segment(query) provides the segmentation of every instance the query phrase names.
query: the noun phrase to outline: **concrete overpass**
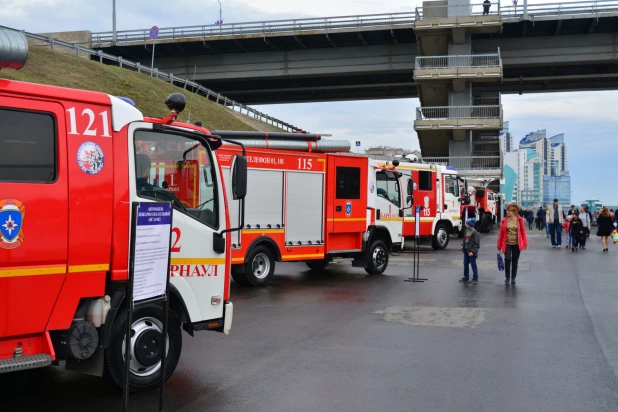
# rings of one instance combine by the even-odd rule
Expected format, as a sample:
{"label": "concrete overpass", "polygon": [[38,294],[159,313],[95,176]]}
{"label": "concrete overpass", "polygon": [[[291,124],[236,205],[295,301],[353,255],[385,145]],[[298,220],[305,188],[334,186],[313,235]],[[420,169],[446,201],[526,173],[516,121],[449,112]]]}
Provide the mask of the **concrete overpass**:
{"label": "concrete overpass", "polygon": [[[421,8],[415,12],[406,13],[242,23],[219,26],[198,26],[161,29],[156,48],[155,67],[184,77],[193,78],[194,68],[196,81],[246,104],[251,104],[418,97],[418,87],[412,76],[419,51],[417,27],[423,19]],[[502,31],[471,33],[471,54],[479,54],[500,52],[503,70],[502,81],[475,82],[475,93],[512,93],[618,89],[618,1],[609,1],[565,3],[522,7],[492,7],[490,14],[500,18]],[[115,43],[111,33],[93,33],[92,47],[149,65],[152,49],[147,30],[118,31]],[[479,15],[481,10],[473,6],[471,15]]]}

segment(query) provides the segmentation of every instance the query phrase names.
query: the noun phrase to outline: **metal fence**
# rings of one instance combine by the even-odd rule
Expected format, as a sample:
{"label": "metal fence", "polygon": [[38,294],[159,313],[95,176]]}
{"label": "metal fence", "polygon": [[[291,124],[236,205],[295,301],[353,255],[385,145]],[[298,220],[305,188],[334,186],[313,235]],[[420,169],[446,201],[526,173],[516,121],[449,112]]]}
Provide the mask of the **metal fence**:
{"label": "metal fence", "polygon": [[460,55],[444,56],[417,56],[415,60],[415,70],[426,69],[442,69],[465,68],[478,68],[501,67],[502,64],[499,49],[497,54]]}
{"label": "metal fence", "polygon": [[501,105],[491,105],[487,106],[455,106],[433,107],[417,107],[416,112],[416,120],[438,120],[461,119],[498,119],[502,117],[502,109]]}
{"label": "metal fence", "polygon": [[497,15],[501,14],[500,2],[490,2],[489,7],[481,3],[477,4],[459,5],[438,5],[417,7],[415,10],[415,16],[417,20],[448,18],[490,15]]}
{"label": "metal fence", "polygon": [[459,171],[472,170],[486,170],[493,169],[502,170],[502,163],[501,156],[467,156],[465,157],[424,157],[422,161],[432,164],[439,164],[453,167]]}
{"label": "metal fence", "polygon": [[[132,61],[97,50],[84,47],[78,44],[73,44],[58,40],[52,37],[47,37],[31,33],[24,32],[27,38],[48,44],[53,49],[56,47],[64,47],[74,50],[76,57],[84,53],[97,57],[100,63],[106,60],[116,63],[121,67],[130,69],[167,81],[171,84],[190,90],[191,93],[197,93],[236,112],[243,114],[255,119],[288,131],[299,132],[304,130],[230,99],[199,84],[188,80],[188,79],[176,76],[171,73],[162,72],[155,68],[148,67]],[[4,26],[0,26],[11,30],[15,30]]]}
{"label": "metal fence", "polygon": [[[233,23],[221,25],[201,25],[160,28],[159,39],[165,40],[187,38],[211,38],[242,35],[264,35],[276,33],[301,33],[309,31],[325,31],[350,28],[364,28],[383,26],[411,25],[416,20],[436,18],[475,16],[483,15],[484,11],[482,3],[465,6],[437,6],[417,7],[414,12],[329,17]],[[501,15],[505,20],[518,19],[527,15],[533,16],[575,14],[597,14],[607,12],[618,12],[618,0],[601,0],[577,2],[537,4],[500,7],[499,2],[492,2],[489,11],[490,15]],[[148,28],[143,29],[116,31],[116,39],[118,43],[126,42],[149,41]],[[92,33],[92,44],[99,46],[110,44],[114,41],[113,31]]]}
{"label": "metal fence", "polygon": [[[377,26],[413,25],[415,12],[395,13],[316,18],[278,20],[254,22],[244,22],[221,25],[207,25],[161,28],[157,40],[164,39],[164,40],[185,38],[206,38],[245,35],[264,35],[273,33],[290,32],[298,33],[319,30],[330,30],[352,28],[365,28]],[[116,31],[116,42],[126,42],[149,41],[149,29]],[[98,44],[113,43],[113,31],[92,33],[92,44]]]}
{"label": "metal fence", "polygon": [[618,12],[618,1],[614,0],[601,0],[597,1],[564,2],[560,3],[528,4],[525,9],[523,5],[513,6],[506,6],[501,8],[501,14],[505,19],[514,18],[518,18],[525,15],[534,16],[544,16],[578,14],[595,14],[613,12]]}

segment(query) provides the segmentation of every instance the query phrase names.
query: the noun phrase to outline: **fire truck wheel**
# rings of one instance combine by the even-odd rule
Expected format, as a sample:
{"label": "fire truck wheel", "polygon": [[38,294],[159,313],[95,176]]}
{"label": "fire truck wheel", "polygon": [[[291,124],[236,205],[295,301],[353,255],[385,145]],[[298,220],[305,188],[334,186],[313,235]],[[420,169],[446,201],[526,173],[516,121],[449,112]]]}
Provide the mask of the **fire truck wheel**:
{"label": "fire truck wheel", "polygon": [[433,249],[437,250],[441,250],[446,248],[449,242],[449,235],[448,231],[446,227],[443,223],[440,223],[436,226],[434,235],[432,241],[432,245]]}
{"label": "fire truck wheel", "polygon": [[235,266],[237,266],[238,265],[233,265],[231,275],[235,282],[242,286],[251,286],[251,285],[248,280],[246,274],[242,272],[237,269],[235,271]]}
{"label": "fire truck wheel", "polygon": [[[132,318],[131,358],[130,367],[130,390],[134,392],[149,391],[159,386],[161,377],[160,358],[161,354],[164,311],[163,306],[156,304],[151,304],[135,309]],[[127,316],[126,308],[115,320],[105,354],[105,363],[104,378],[109,384],[122,389],[125,364],[125,336]],[[166,369],[166,380],[170,377],[178,364],[182,347],[182,339],[179,319],[174,313],[170,312],[168,327]]]}
{"label": "fire truck wheel", "polygon": [[330,263],[328,259],[321,259],[319,260],[313,260],[304,262],[306,263],[306,264],[311,270],[316,271],[323,271],[328,265]]}
{"label": "fire truck wheel", "polygon": [[245,260],[245,275],[248,281],[252,286],[259,287],[268,285],[271,281],[275,270],[275,260],[272,253],[266,246],[261,245],[254,248]]}
{"label": "fire truck wheel", "polygon": [[369,254],[368,265],[365,269],[366,272],[371,275],[379,275],[383,273],[388,266],[389,258],[389,254],[388,249],[385,242],[381,239],[377,239],[373,241],[370,247]]}

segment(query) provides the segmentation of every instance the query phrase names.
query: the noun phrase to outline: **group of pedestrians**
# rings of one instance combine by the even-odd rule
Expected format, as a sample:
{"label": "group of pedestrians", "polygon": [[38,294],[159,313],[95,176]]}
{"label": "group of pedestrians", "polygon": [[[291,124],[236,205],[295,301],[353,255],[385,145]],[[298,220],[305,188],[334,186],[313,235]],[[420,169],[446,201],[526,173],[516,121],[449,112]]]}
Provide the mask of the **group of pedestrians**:
{"label": "group of pedestrians", "polygon": [[[497,245],[497,249],[502,252],[504,256],[505,272],[505,284],[515,284],[518,270],[518,263],[521,252],[527,248],[528,242],[524,218],[520,215],[521,209],[517,204],[509,204],[506,209],[506,215],[501,222]],[[475,223],[475,219],[470,219],[465,223],[466,229],[462,246],[462,250],[464,254],[464,275],[460,282],[470,282],[469,273],[469,266],[471,266],[473,274],[472,283],[478,283],[478,269],[476,261],[480,247],[480,234],[474,229]]]}
{"label": "group of pedestrians", "polygon": [[[521,252],[527,248],[528,242],[525,223],[528,222],[528,230],[532,230],[532,222],[537,221],[537,230],[545,230],[553,248],[562,248],[562,229],[566,228],[566,246],[573,252],[586,249],[586,245],[592,225],[592,214],[585,205],[578,210],[573,204],[566,214],[559,203],[558,199],[554,199],[553,205],[538,209],[535,220],[533,211],[529,209],[524,212],[517,204],[509,204],[506,208],[506,216],[501,221],[497,244],[497,248],[504,256],[505,283],[516,284],[518,265]],[[480,234],[474,229],[476,221],[475,217],[465,221],[465,230],[462,248],[464,255],[464,275],[460,282],[478,283],[478,267],[476,262],[480,248]],[[608,252],[609,238],[615,230],[616,215],[605,206],[597,215],[597,236],[601,237],[604,252]],[[472,280],[470,280],[469,266],[472,268]]]}

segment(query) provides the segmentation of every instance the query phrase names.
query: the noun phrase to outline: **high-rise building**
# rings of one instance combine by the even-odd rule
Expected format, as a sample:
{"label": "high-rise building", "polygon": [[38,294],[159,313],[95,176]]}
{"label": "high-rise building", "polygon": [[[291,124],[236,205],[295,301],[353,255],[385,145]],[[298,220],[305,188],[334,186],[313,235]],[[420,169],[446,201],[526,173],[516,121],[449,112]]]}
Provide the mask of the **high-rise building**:
{"label": "high-rise building", "polygon": [[562,205],[571,205],[571,191],[570,176],[568,172],[568,152],[563,133],[547,139],[546,129],[527,134],[520,142],[518,151],[513,146],[513,137],[508,128],[509,123],[505,122],[505,128],[500,135],[500,142],[503,158],[504,169],[503,173],[504,177],[501,183],[501,190],[507,202],[516,202],[525,208],[534,208],[550,202],[557,197]]}
{"label": "high-rise building", "polygon": [[507,121],[503,123],[503,128],[499,135],[500,145],[503,154],[512,152],[516,150],[514,146],[514,140],[513,136],[510,132],[509,127],[509,122]]}
{"label": "high-rise building", "polygon": [[520,188],[520,203],[523,208],[534,207],[539,207],[542,201],[543,187],[543,174],[544,164],[542,156],[532,149],[529,148],[519,149],[526,152],[526,159],[524,169],[524,174],[523,187]]}
{"label": "high-rise building", "polygon": [[569,174],[566,173],[561,175],[543,176],[544,183],[543,204],[551,204],[554,199],[558,199],[560,205],[571,205],[571,182]]}
{"label": "high-rise building", "polygon": [[554,136],[549,139],[550,143],[549,159],[550,165],[550,173],[547,173],[551,176],[559,176],[564,174],[568,174],[568,152],[567,147],[564,141],[564,134],[561,134]]}
{"label": "high-rise building", "polygon": [[548,140],[546,136],[546,129],[543,129],[536,132],[530,133],[523,138],[520,142],[519,147],[520,149],[529,148],[534,150],[541,156],[543,164],[543,174],[545,175],[550,174],[549,155],[550,142]]}

